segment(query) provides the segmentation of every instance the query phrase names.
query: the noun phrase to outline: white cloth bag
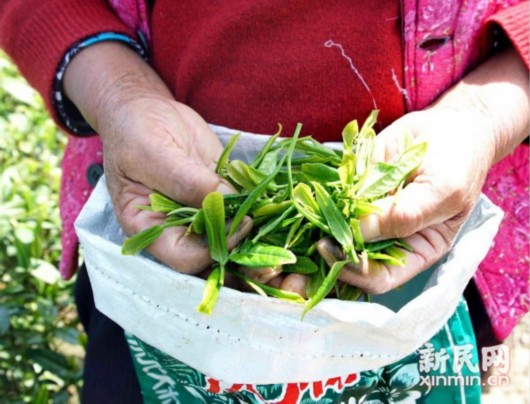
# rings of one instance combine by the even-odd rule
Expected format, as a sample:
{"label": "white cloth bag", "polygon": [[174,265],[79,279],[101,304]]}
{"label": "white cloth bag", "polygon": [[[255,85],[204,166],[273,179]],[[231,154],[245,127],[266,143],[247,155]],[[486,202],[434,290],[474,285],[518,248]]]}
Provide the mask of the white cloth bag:
{"label": "white cloth bag", "polygon": [[[76,229],[81,242],[97,308],[125,329],[144,341],[205,374],[227,383],[264,384],[324,380],[334,377],[377,368],[390,364],[408,355],[438,332],[453,313],[468,282],[488,250],[502,218],[502,212],[482,196],[449,255],[437,266],[417,277],[400,290],[378,297],[373,303],[341,301],[327,298],[301,320],[303,306],[226,288],[222,289],[212,316],[202,315],[195,310],[202,297],[204,280],[181,274],[157,262],[146,255],[123,256],[120,251],[124,236],[117,223],[112,204],[103,178],[97,186],[76,222]],[[232,158],[244,159],[254,155],[267,139],[263,136],[243,133]],[[224,128],[213,127],[224,143],[235,132]]]}

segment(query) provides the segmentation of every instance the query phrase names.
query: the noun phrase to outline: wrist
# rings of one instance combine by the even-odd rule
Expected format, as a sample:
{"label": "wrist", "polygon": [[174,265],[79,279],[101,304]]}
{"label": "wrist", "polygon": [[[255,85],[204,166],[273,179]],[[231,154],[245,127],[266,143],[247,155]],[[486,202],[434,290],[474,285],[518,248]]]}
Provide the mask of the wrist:
{"label": "wrist", "polygon": [[516,51],[510,48],[487,61],[471,72],[438,100],[433,106],[459,110],[467,116],[468,122],[478,125],[477,129],[483,132],[484,137],[491,146],[490,158],[492,164],[500,160],[509,153],[528,136],[529,116],[529,80],[528,71]]}
{"label": "wrist", "polygon": [[173,98],[170,92],[154,70],[135,52],[131,50],[128,46],[118,42],[101,42],[81,51],[70,63],[65,72],[64,81],[64,90],[69,99],[74,103],[83,116],[96,132],[102,134],[121,111],[136,100],[151,97]]}
{"label": "wrist", "polygon": [[[474,89],[462,83],[460,83],[429,108],[445,115],[447,120],[451,123],[458,125],[461,129],[462,135],[466,135],[469,139],[468,143],[474,144],[478,151],[481,157],[481,164],[484,164],[486,171],[497,161],[497,156],[499,129],[498,124],[490,112],[488,107]],[[462,137],[461,142],[466,142]]]}

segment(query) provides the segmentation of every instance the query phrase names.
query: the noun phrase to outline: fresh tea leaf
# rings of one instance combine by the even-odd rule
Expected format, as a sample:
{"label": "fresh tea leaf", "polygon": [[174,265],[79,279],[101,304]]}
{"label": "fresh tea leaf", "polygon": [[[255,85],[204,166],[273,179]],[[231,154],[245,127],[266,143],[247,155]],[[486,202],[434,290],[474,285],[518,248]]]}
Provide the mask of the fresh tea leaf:
{"label": "fresh tea leaf", "polygon": [[325,218],[331,234],[341,245],[350,258],[353,258],[354,251],[352,231],[343,215],[337,207],[335,203],[323,186],[318,183],[314,182],[312,184],[315,191],[316,199],[322,213]]}
{"label": "fresh tea leaf", "polygon": [[356,155],[357,160],[356,163],[356,174],[358,177],[362,176],[370,164],[375,146],[376,133],[372,128],[377,121],[377,111],[373,111],[365,122],[360,132],[357,146]]}
{"label": "fresh tea leaf", "polygon": [[230,155],[238,140],[240,136],[240,134],[239,133],[232,136],[227,143],[222,152],[217,163],[215,171],[219,175],[226,167],[228,163]]}
{"label": "fresh tea leaf", "polygon": [[277,173],[280,169],[280,166],[272,173],[260,184],[251,191],[246,198],[237,211],[233,219],[228,236],[232,236],[240,224],[244,217],[251,209],[254,204],[257,200],[263,193],[267,187],[270,182],[273,181]]}
{"label": "fresh tea leaf", "polygon": [[400,248],[399,249],[396,245],[392,245],[385,250],[385,253],[391,256],[401,263],[400,267],[401,266],[405,266],[407,260],[407,256],[405,252]]}
{"label": "fresh tea leaf", "polygon": [[307,275],[306,293],[309,298],[313,298],[322,284],[325,278],[326,273],[327,265],[323,259],[319,256],[319,267],[317,271]]}
{"label": "fresh tea leaf", "polygon": [[364,241],[364,239],[361,232],[360,224],[360,220],[358,219],[350,219],[350,225],[352,233],[355,243],[355,249],[358,250],[364,250],[365,246]]}
{"label": "fresh tea leaf", "polygon": [[402,260],[391,255],[385,253],[379,252],[367,252],[367,257],[372,260],[376,260],[392,266],[403,266],[406,264]]}
{"label": "fresh tea leaf", "polygon": [[290,142],[288,149],[282,158],[279,165],[275,168],[275,170],[258,185],[252,191],[241,205],[233,220],[230,228],[229,235],[233,235],[235,231],[243,219],[243,218],[249,211],[256,200],[260,197],[267,187],[274,179],[279,172],[287,158],[293,153],[301,129],[301,125],[297,125],[297,128],[294,133],[292,138],[284,140]]}
{"label": "fresh tea leaf", "polygon": [[335,168],[325,164],[319,163],[305,163],[301,165],[301,170],[310,181],[317,181],[326,184],[326,183],[339,181],[340,179],[339,171]]}
{"label": "fresh tea leaf", "polygon": [[228,178],[232,180],[235,183],[248,191],[252,191],[255,187],[256,183],[251,177],[248,168],[247,164],[242,161],[238,160],[234,160],[229,163],[227,168],[227,172]]}
{"label": "fresh tea leaf", "polygon": [[[262,162],[265,157],[271,150],[271,149],[282,131],[282,126],[281,124],[277,125],[279,126],[277,133],[270,137],[265,144],[263,148],[259,151],[251,165],[255,168],[259,168],[261,170],[259,171],[263,171],[263,167],[261,167]],[[277,158],[277,153],[276,156]]]}
{"label": "fresh tea leaf", "polygon": [[343,139],[343,151],[342,160],[338,169],[341,182],[343,187],[347,187],[353,184],[355,173],[356,157],[353,150],[354,144],[358,136],[358,124],[355,119],[347,124],[342,133]]}
{"label": "fresh tea leaf", "polygon": [[223,282],[223,276],[224,272],[220,266],[216,266],[212,271],[205,282],[205,286],[203,292],[203,297],[201,302],[197,308],[199,312],[207,315],[211,314],[214,308],[218,298],[219,292]]}
{"label": "fresh tea leaf", "polygon": [[319,287],[314,295],[310,299],[306,304],[302,317],[303,319],[306,314],[326,297],[331,291],[335,285],[344,266],[351,261],[338,261],[333,264],[330,270]]}
{"label": "fresh tea leaf", "polygon": [[271,220],[266,224],[260,227],[259,231],[256,235],[252,240],[253,243],[255,243],[262,237],[277,229],[281,225],[285,218],[289,216],[295,209],[294,205],[292,205],[287,209],[281,213],[281,215]]}
{"label": "fresh tea leaf", "polygon": [[279,163],[279,156],[283,149],[279,148],[278,149],[272,150],[265,154],[257,168],[259,171],[267,175],[273,172],[277,167]]}
{"label": "fresh tea leaf", "polygon": [[386,240],[383,240],[375,242],[367,243],[365,245],[365,250],[368,252],[376,252],[381,251],[391,246],[395,243],[395,239],[390,239]]}
{"label": "fresh tea leaf", "polygon": [[296,236],[299,229],[304,219],[304,217],[300,215],[298,215],[295,221],[290,225],[288,233],[286,239],[285,244],[285,248],[289,248],[292,244],[296,243]]}
{"label": "fresh tea leaf", "polygon": [[[296,152],[306,156],[307,157],[300,157],[306,161],[303,162],[314,162],[329,163],[334,166],[338,166],[341,160],[340,155],[342,154],[340,151],[334,150],[320,143],[313,138],[307,137],[297,142],[295,150]],[[300,160],[296,159],[297,163]]]}
{"label": "fresh tea leaf", "polygon": [[208,238],[208,242],[210,254],[213,260],[220,263],[222,266],[228,261],[228,251],[225,230],[225,215],[224,202],[222,194],[218,192],[211,192],[205,198],[202,205],[204,216],[206,233]]}
{"label": "fresh tea leaf", "polygon": [[394,239],[394,245],[403,249],[407,251],[412,252],[414,251],[413,247],[411,246],[403,240],[401,239]]}
{"label": "fresh tea leaf", "polygon": [[297,124],[297,126],[295,130],[295,133],[291,142],[289,149],[286,154],[286,160],[289,191],[292,196],[293,189],[294,187],[293,183],[292,166],[292,155],[298,139],[300,131],[301,131],[301,124]]}
{"label": "fresh tea leaf", "polygon": [[[361,217],[369,214],[376,213],[380,212],[382,210],[380,208],[376,206],[372,203],[358,199],[354,199],[356,200],[352,206],[353,210],[350,212],[350,216],[357,217]],[[347,196],[350,196],[349,192]]]}
{"label": "fresh tea leaf", "polygon": [[278,203],[267,203],[259,208],[254,210],[251,215],[254,217],[266,216],[280,214],[293,205],[292,201],[288,200]]}
{"label": "fresh tea leaf", "polygon": [[363,124],[363,125],[360,131],[360,136],[366,136],[369,132],[373,131],[373,128],[377,121],[379,110],[372,110],[371,112]]}
{"label": "fresh tea leaf", "polygon": [[343,148],[344,148],[343,152],[353,152],[353,145],[359,133],[359,129],[357,120],[352,120],[345,126],[342,132],[343,144]]}
{"label": "fresh tea leaf", "polygon": [[362,184],[357,191],[357,195],[369,199],[383,196],[397,188],[408,176],[411,172],[418,168],[423,160],[427,150],[427,142],[422,142],[406,150],[401,156],[398,162],[394,165],[380,163],[373,166],[367,172],[367,177],[362,179]]}
{"label": "fresh tea leaf", "polygon": [[169,213],[184,206],[174,201],[166,196],[159,193],[151,193],[149,196],[151,208],[154,212]]}
{"label": "fresh tea leaf", "polygon": [[148,246],[158,238],[163,233],[164,227],[161,225],[155,225],[140,232],[126,239],[123,244],[121,250],[122,254],[127,255],[135,255]]}
{"label": "fresh tea leaf", "polygon": [[319,269],[317,265],[308,257],[298,256],[295,263],[286,265],[283,266],[283,272],[289,273],[310,274],[318,271]]}
{"label": "fresh tea leaf", "polygon": [[299,213],[307,219],[311,223],[328,233],[331,232],[323,216],[319,206],[314,197],[310,187],[304,183],[300,183],[294,188],[292,196],[293,202]]}
{"label": "fresh tea leaf", "polygon": [[276,267],[280,265],[288,264],[296,262],[296,256],[290,251],[284,248],[260,243],[255,244],[245,243],[240,250],[235,252],[230,255],[230,261],[240,265],[253,268],[266,267]]}
{"label": "fresh tea leaf", "polygon": [[195,232],[197,234],[203,234],[206,230],[205,218],[204,211],[205,210],[201,209],[195,214],[194,219],[191,225],[191,231]]}
{"label": "fresh tea leaf", "polygon": [[275,288],[265,284],[257,282],[239,273],[234,273],[241,278],[259,294],[263,296],[269,296],[277,298],[281,300],[302,304],[306,302],[304,298],[297,293],[285,291],[281,289]]}
{"label": "fresh tea leaf", "polygon": [[338,296],[337,296],[340,300],[351,301],[357,301],[362,294],[362,291],[358,288],[345,283],[340,286]]}

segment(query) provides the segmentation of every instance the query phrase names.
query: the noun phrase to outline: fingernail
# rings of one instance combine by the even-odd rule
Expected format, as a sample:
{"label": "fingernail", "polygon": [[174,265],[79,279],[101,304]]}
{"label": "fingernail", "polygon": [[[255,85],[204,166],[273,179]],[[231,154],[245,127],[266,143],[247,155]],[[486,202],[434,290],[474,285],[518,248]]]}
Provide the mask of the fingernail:
{"label": "fingernail", "polygon": [[365,241],[376,241],[381,235],[379,221],[379,217],[375,214],[370,214],[360,219],[360,229],[362,234]]}
{"label": "fingernail", "polygon": [[[317,249],[319,253],[326,262],[328,266],[332,266],[335,262],[340,261],[347,260],[348,258],[346,254],[340,246],[336,242],[329,238],[323,238],[317,242]],[[343,270],[347,270],[352,272],[361,274],[367,271],[368,263],[364,256],[359,256],[360,261],[358,264],[351,262],[344,266]]]}
{"label": "fingernail", "polygon": [[356,263],[351,262],[344,266],[343,270],[346,270],[352,272],[356,274],[364,275],[368,274],[369,270],[369,263],[368,258],[364,255],[358,255],[359,261],[360,262]]}
{"label": "fingernail", "polygon": [[[232,235],[231,238],[237,238],[243,236],[243,237],[247,235],[249,233],[253,226],[253,222],[252,218],[248,216],[244,216],[241,222]],[[232,221],[232,219],[228,219],[226,223],[226,233],[227,231],[227,234],[231,227]]]}
{"label": "fingernail", "polygon": [[224,195],[233,194],[237,193],[237,192],[230,184],[225,182],[226,181],[221,181],[216,189],[216,191]]}
{"label": "fingernail", "polygon": [[284,278],[285,277],[281,274],[271,279],[267,284],[269,286],[279,289]]}
{"label": "fingernail", "polygon": [[277,267],[273,267],[251,268],[242,266],[238,268],[239,272],[251,279],[257,282],[261,283],[266,284],[274,278],[278,277],[278,275],[282,273],[282,267],[281,265]]}
{"label": "fingernail", "polygon": [[304,298],[307,298],[306,290],[308,279],[307,275],[300,274],[296,273],[291,273],[286,276],[283,280],[280,286],[282,290],[298,294]]}
{"label": "fingernail", "polygon": [[187,235],[187,241],[191,244],[197,246],[197,247],[208,248],[208,239],[206,235],[207,234],[199,234],[192,232],[191,233]]}
{"label": "fingernail", "polygon": [[344,260],[346,259],[346,255],[342,249],[330,238],[323,238],[317,242],[317,249],[319,253],[324,259],[328,265],[328,266],[332,266],[335,262]]}
{"label": "fingernail", "polygon": [[[233,249],[251,230],[253,226],[253,221],[249,216],[245,216],[235,231],[233,235],[229,237],[227,241],[229,250]],[[232,221],[230,219],[226,224],[226,232],[228,233]]]}

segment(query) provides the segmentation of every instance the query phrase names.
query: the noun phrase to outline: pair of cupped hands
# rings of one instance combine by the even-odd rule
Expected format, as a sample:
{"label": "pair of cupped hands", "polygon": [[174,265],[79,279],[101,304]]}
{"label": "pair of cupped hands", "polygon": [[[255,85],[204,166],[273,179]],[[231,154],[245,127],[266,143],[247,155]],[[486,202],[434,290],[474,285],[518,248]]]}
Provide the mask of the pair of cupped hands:
{"label": "pair of cupped hands", "polygon": [[[198,207],[209,192],[233,193],[235,189],[215,173],[215,165],[223,146],[199,114],[184,104],[177,102],[154,70],[125,46],[115,43],[102,43],[82,51],[71,63],[65,75],[65,92],[103,140],[106,180],[119,223],[129,236],[163,221],[163,215],[136,208],[149,203],[149,195],[156,190],[183,204]],[[449,251],[458,233],[477,201],[488,171],[493,163],[517,142],[499,144],[495,122],[482,103],[476,103],[468,91],[457,86],[434,105],[422,111],[408,113],[378,134],[374,158],[378,161],[391,161],[400,151],[403,136],[408,132],[415,140],[428,142],[428,151],[424,160],[397,198],[391,197],[376,202],[382,212],[361,218],[362,233],[366,241],[400,237],[414,249],[407,253],[406,267],[396,267],[373,261],[365,262],[361,265],[346,265],[339,279],[368,293],[383,293],[401,285],[439,260]],[[212,263],[205,238],[194,234],[186,235],[186,227],[171,227],[147,249],[154,257],[180,272],[202,276]],[[318,242],[318,250],[329,264],[344,258],[339,248],[330,239]],[[251,229],[252,221],[247,218],[228,242],[229,248],[235,247]],[[298,291],[303,280],[283,281],[284,288]],[[279,286],[283,274],[270,281]]]}

